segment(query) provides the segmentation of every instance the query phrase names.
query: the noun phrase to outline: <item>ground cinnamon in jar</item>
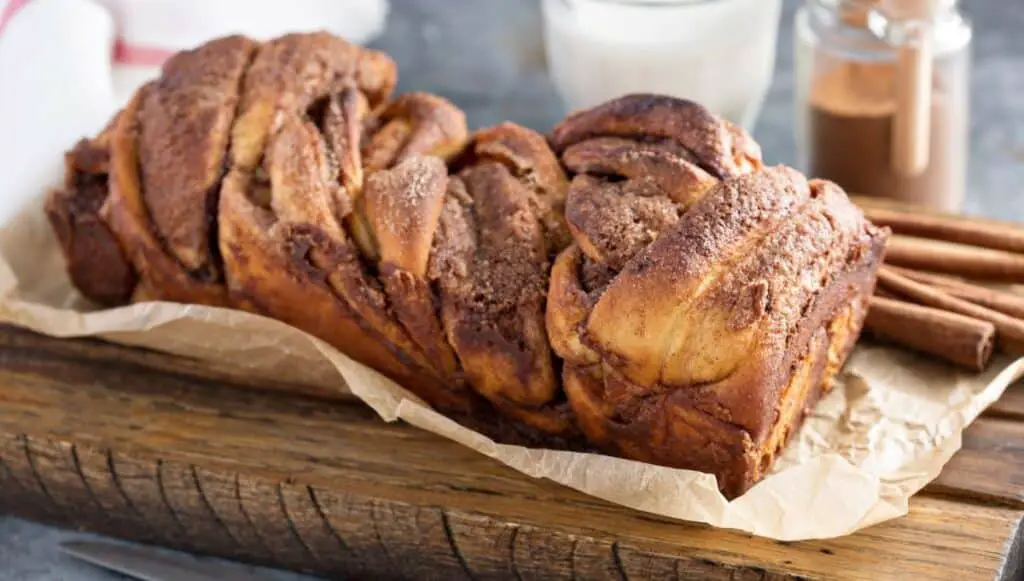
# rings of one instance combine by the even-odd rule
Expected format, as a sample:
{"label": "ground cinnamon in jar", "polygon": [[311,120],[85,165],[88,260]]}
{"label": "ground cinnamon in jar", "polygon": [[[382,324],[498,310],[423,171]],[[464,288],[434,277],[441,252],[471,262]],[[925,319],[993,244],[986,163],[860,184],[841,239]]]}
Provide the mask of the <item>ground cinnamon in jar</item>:
{"label": "ground cinnamon in jar", "polygon": [[[918,79],[931,95],[921,109],[919,120],[925,127],[918,144],[922,163],[912,171],[898,163],[897,115],[906,115],[906,107],[901,109],[900,90],[906,88],[907,71],[901,68],[900,47],[867,31],[867,10],[877,2],[835,0],[827,8],[817,0],[810,0],[798,24],[800,47],[798,69],[804,71],[799,92],[803,101],[803,153],[809,175],[834,181],[851,193],[890,198],[951,211],[959,210],[964,197],[969,146],[968,108],[968,44],[971,30],[946,17],[931,23],[929,74]],[[947,9],[955,11],[955,3],[947,2]]]}
{"label": "ground cinnamon in jar", "polygon": [[935,90],[931,107],[928,163],[924,170],[914,176],[897,171],[892,162],[893,137],[896,107],[893,96],[894,68],[891,64],[847,63],[816,79],[810,93],[810,174],[837,182],[848,191],[864,195],[885,197],[956,211],[962,203],[966,179],[967,139],[966,115],[959,111],[964,106],[954,102],[953,96]]}

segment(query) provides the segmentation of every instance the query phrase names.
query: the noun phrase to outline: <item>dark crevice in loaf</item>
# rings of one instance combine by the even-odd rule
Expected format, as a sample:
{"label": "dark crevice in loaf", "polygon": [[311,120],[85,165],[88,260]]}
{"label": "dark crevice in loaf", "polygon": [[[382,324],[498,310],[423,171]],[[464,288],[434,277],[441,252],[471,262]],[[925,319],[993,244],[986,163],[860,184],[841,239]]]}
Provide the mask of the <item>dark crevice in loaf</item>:
{"label": "dark crevice in loaf", "polygon": [[[145,91],[141,92],[137,117],[133,120],[135,145],[139,152],[136,171],[139,177],[139,193],[151,232],[164,253],[179,265],[188,278],[204,284],[224,284],[223,258],[220,254],[218,210],[221,186],[230,166],[231,132],[239,111],[244,80],[259,48],[242,37],[228,37],[177,55],[166,65],[162,76],[148,84]],[[206,158],[188,158],[189,152],[178,140],[195,136],[200,146],[218,129],[214,124],[223,119],[223,147],[217,150],[219,157],[215,174],[202,191],[195,191],[202,176],[198,172]],[[192,111],[195,96],[188,92],[193,88],[202,88],[209,92],[215,89],[226,89],[216,95],[225,102],[233,101],[229,111],[202,103],[205,108]],[[191,224],[206,234],[202,239],[182,237]],[[231,87],[222,87],[214,82],[238,74]],[[151,205],[158,201],[160,212],[169,212],[171,217],[160,219]],[[154,178],[159,189],[159,198],[153,198],[149,190]],[[200,213],[197,223],[190,223],[189,211]],[[232,60],[243,55],[245,60],[235,69]],[[145,158],[156,164],[155,169],[144,164]],[[188,205],[195,202],[199,208],[188,210]],[[191,165],[174,167],[172,163],[187,163]],[[211,70],[207,62],[216,63]]]}
{"label": "dark crevice in loaf", "polygon": [[[524,422],[517,430],[564,435],[572,431],[571,411],[560,384],[560,363],[551,352],[544,321],[552,246],[556,248],[550,225],[562,219],[558,207],[566,178],[541,136],[523,135],[526,130],[507,124],[479,131],[476,139],[451,166],[458,170],[450,179],[448,195],[431,258],[431,274],[439,284],[448,337],[474,388],[494,404],[498,410]],[[482,361],[495,361],[512,376],[499,379],[481,370]],[[544,167],[548,155],[557,172]]]}
{"label": "dark crevice in loaf", "polygon": [[[354,212],[351,193],[344,189],[336,195],[345,199],[340,203],[336,200],[330,200],[346,238],[344,248],[325,262],[317,264],[318,268],[329,270],[335,269],[335,264],[343,265],[341,271],[354,274],[363,285],[363,289],[354,289],[354,294],[368,300],[371,307],[380,310],[390,319],[395,320],[395,314],[384,291],[384,284],[379,277],[379,266],[374,257],[368,256],[361,252],[349,227],[343,220],[347,213],[337,213],[339,205],[349,212]],[[337,191],[342,183],[339,159],[347,152],[339,152],[334,149],[335,139],[325,131],[325,122],[328,108],[337,103],[334,95],[327,94],[314,97],[307,111],[308,120],[318,129],[320,145],[327,154],[327,159],[332,160],[327,187],[327,191]],[[346,277],[346,285],[355,281]],[[364,184],[348,184],[360,188]],[[344,119],[349,124],[355,120]],[[362,317],[358,319],[365,325]],[[345,296],[338,299],[345,301]]]}
{"label": "dark crevice in loaf", "polygon": [[552,259],[573,241],[564,217],[568,181],[560,161],[551,150],[546,139],[542,135],[510,122],[506,122],[477,132],[474,140],[450,163],[452,174],[458,174],[472,167],[495,163],[504,167],[523,188],[532,211],[543,228],[548,258]]}
{"label": "dark crevice in loaf", "polygon": [[86,298],[103,305],[121,305],[129,300],[136,285],[137,275],[124,250],[101,216],[101,211],[109,196],[109,153],[107,141],[108,128],[104,134],[93,140],[81,140],[66,156],[65,180],[63,186],[50,192],[44,205],[47,217],[66,256],[68,272],[74,284]]}
{"label": "dark crevice in loaf", "polygon": [[732,145],[728,130],[723,122],[702,106],[689,100],[659,95],[628,95],[572,115],[555,128],[551,140],[559,155],[570,145],[598,137],[617,137],[645,143],[657,143],[666,140],[673,140],[692,153],[698,166],[720,180],[737,173],[727,147]]}
{"label": "dark crevice in loaf", "polygon": [[606,265],[595,261],[584,255],[580,261],[578,277],[584,291],[588,293],[594,298],[599,297],[601,293],[614,278],[617,272]]}
{"label": "dark crevice in loaf", "polygon": [[[497,332],[520,349],[524,348],[518,315],[521,308],[529,304],[542,303],[546,292],[546,263],[538,266],[530,240],[534,234],[518,229],[530,227],[525,223],[537,218],[520,208],[521,215],[502,214],[502,209],[493,205],[497,200],[487,198],[502,195],[502,188],[494,180],[503,181],[509,185],[515,183],[504,167],[493,162],[476,166],[467,176],[473,184],[479,176],[483,184],[467,186],[475,202],[463,207],[464,217],[474,241],[472,257],[464,268],[472,272],[457,292],[461,309],[473,314],[477,326]],[[491,234],[492,228],[497,223],[503,223],[511,229],[507,236],[500,238]]]}
{"label": "dark crevice in loaf", "polygon": [[234,92],[236,97],[234,109],[231,115],[231,121],[228,126],[228,136],[221,157],[221,166],[219,174],[205,195],[206,207],[207,246],[209,249],[213,278],[207,281],[224,284],[225,280],[224,262],[219,243],[220,237],[219,211],[220,193],[224,180],[231,168],[231,162],[230,153],[232,148],[234,120],[238,117],[242,100],[241,96],[247,75],[260,48],[256,47],[251,50],[240,74]]}
{"label": "dark crevice in loaf", "polygon": [[[457,378],[449,378],[444,362],[444,348],[422,343],[430,330],[410,326],[425,324],[418,311],[413,311],[418,305],[409,303],[415,296],[391,296],[392,291],[403,292],[403,289],[389,289],[389,281],[400,285],[398,278],[412,279],[411,275],[381,261],[378,244],[364,210],[364,199],[367,194],[366,174],[346,175],[343,169],[346,165],[357,166],[364,172],[359,144],[365,141],[360,134],[366,125],[364,119],[352,117],[353,109],[344,107],[343,101],[346,97],[344,92],[322,96],[312,101],[307,111],[310,121],[318,130],[320,143],[329,162],[327,190],[335,195],[331,201],[343,237],[341,249],[318,267],[333,270],[337,276],[333,284],[342,288],[331,288],[340,301],[356,303],[351,305],[357,324],[379,339],[404,364],[430,376],[453,383],[452,390],[459,390]],[[353,229],[357,226],[363,228],[367,241],[374,246],[374,256],[364,252]],[[439,298],[435,295],[427,297],[436,321]],[[390,196],[413,195],[413,191],[387,191]],[[424,288],[431,292],[429,283],[423,279]],[[393,168],[382,168],[380,172],[398,171]],[[351,149],[339,152],[340,145]],[[327,123],[332,114],[335,122]]]}
{"label": "dark crevice in loaf", "polygon": [[568,195],[566,217],[581,240],[584,252],[593,259],[606,263],[611,269],[620,270],[627,261],[677,223],[685,213],[714,183],[714,178],[696,164],[696,156],[679,143],[659,138],[646,141],[619,137],[598,136],[570,145],[563,153],[563,161],[574,175]]}
{"label": "dark crevice in loaf", "polygon": [[277,221],[277,217],[272,205],[273,192],[269,177],[262,167],[262,159],[260,165],[248,175],[248,182],[245,189],[245,193],[248,200],[256,207],[266,212],[272,223]]}

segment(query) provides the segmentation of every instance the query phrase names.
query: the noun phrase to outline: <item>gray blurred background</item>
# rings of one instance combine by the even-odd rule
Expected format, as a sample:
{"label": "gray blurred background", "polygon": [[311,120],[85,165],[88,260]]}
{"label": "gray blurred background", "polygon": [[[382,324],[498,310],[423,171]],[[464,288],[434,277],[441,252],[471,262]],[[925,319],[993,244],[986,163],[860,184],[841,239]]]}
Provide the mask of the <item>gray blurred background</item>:
{"label": "gray blurred background", "polygon": [[[472,128],[508,119],[546,132],[566,113],[547,77],[539,7],[535,0],[393,0],[392,14],[386,34],[373,45],[392,54],[400,65],[400,90],[426,90],[443,94],[466,110]],[[972,152],[966,212],[989,214],[1024,221],[1024,0],[961,0],[963,8],[975,25],[972,88]],[[769,163],[797,164],[793,131],[793,17],[802,0],[784,0],[774,83],[754,132]]]}

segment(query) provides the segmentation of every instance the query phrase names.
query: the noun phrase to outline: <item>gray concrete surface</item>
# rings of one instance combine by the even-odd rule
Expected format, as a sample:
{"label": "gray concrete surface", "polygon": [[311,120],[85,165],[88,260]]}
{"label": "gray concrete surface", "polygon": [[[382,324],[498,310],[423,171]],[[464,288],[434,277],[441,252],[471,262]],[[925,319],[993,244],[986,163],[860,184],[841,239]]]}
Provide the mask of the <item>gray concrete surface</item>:
{"label": "gray concrete surface", "polygon": [[[394,55],[401,68],[401,90],[427,90],[447,95],[466,111],[472,127],[507,119],[545,131],[565,113],[546,75],[538,9],[535,0],[393,0],[392,14],[386,34],[374,44]],[[1024,33],[1024,0],[967,0],[964,5],[976,28],[972,107],[972,154],[967,211],[1024,221]],[[0,517],[0,581],[111,580],[121,578],[58,555],[57,546],[61,540],[88,535],[52,529],[17,519]],[[791,22],[798,0],[786,0],[775,82],[755,131],[769,162],[795,164],[792,124],[793,72]],[[260,578],[298,581],[309,577],[259,570]]]}

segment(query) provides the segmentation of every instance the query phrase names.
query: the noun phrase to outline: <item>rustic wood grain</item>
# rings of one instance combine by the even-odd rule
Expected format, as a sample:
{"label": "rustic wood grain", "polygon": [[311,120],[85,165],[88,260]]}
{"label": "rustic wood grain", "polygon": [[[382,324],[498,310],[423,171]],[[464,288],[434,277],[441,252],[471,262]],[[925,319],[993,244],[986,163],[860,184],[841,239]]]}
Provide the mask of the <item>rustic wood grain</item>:
{"label": "rustic wood grain", "polygon": [[[994,579],[1012,549],[1022,510],[1024,428],[1008,417],[983,418],[966,434],[964,448],[927,494],[914,498],[909,516],[840,539],[786,544],[674,521],[617,507],[548,482],[531,479],[456,444],[401,424],[384,424],[362,405],[239,388],[220,371],[207,372],[200,364],[176,365],[173,357],[90,342],[53,340],[6,328],[0,332],[0,510],[51,523],[337,578],[454,579]],[[129,364],[113,364],[121,350]]]}
{"label": "rustic wood grain", "polygon": [[1024,421],[1024,385],[1014,385],[1009,388],[1000,399],[996,402],[986,411],[987,415],[1004,417],[1010,419],[1020,421]]}
{"label": "rustic wood grain", "polygon": [[930,484],[928,490],[952,496],[971,499],[991,504],[997,504],[1024,509],[1024,422],[997,417],[981,417],[964,433],[962,449],[952,458],[938,478]]}

